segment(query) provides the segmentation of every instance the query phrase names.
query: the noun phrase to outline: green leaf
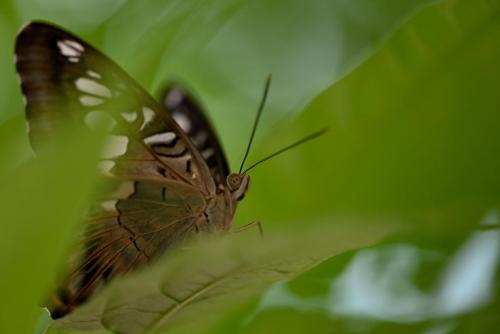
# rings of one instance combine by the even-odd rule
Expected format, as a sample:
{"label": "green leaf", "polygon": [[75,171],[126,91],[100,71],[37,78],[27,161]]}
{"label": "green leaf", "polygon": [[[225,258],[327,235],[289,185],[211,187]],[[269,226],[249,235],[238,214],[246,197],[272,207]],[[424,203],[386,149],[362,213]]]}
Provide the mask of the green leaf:
{"label": "green leaf", "polygon": [[[186,83],[202,96],[229,152],[241,152],[247,137],[240,134],[248,128],[247,124],[253,117],[267,73],[273,73],[274,81],[265,122],[261,130],[270,129],[271,125],[288,113],[298,113],[318,94],[347,73],[374,52],[393,31],[418,10],[437,0],[401,0],[396,3],[390,0],[327,1],[319,0],[304,2],[299,0],[255,1],[213,0],[209,1],[151,0],[145,5],[140,1],[109,0],[96,6],[94,2],[46,1],[39,2],[25,0],[13,2],[11,10],[17,15],[10,23],[7,42],[12,46],[15,32],[25,20],[43,18],[59,24],[88,39],[126,68],[145,88],[156,91],[168,80],[179,80]],[[1,109],[8,110],[8,114],[0,115],[0,119],[22,109],[20,103],[13,101]],[[13,70],[9,69],[6,88],[16,95]],[[5,59],[10,59],[11,47],[1,48],[6,55]],[[241,158],[228,155],[236,161]]]}
{"label": "green leaf", "polygon": [[98,329],[102,327],[115,332],[125,333],[162,332],[165,328],[170,333],[180,332],[185,333],[200,332],[200,323],[192,321],[201,315],[205,320],[216,321],[226,312],[257,296],[273,283],[292,278],[337,254],[376,243],[393,231],[396,225],[388,221],[375,223],[368,227],[351,226],[328,220],[328,224],[320,224],[307,230],[286,231],[279,235],[274,235],[270,238],[260,239],[256,230],[253,235],[249,232],[214,240],[180,250],[173,255],[162,258],[151,267],[140,273],[116,280],[110,287],[101,293],[92,301],[61,320],[56,321],[55,326],[72,329]]}
{"label": "green leaf", "polygon": [[[283,141],[298,137],[307,128],[330,127],[330,132],[316,144],[312,143],[271,162],[254,172],[253,180],[257,180],[250,196],[252,211],[276,221],[279,217],[285,225],[290,218],[299,221],[313,214],[388,213],[410,216],[428,211],[448,209],[458,224],[468,219],[468,229],[479,220],[470,220],[460,212],[476,207],[490,208],[500,196],[500,159],[497,153],[500,148],[500,115],[497,111],[500,102],[499,61],[500,49],[497,41],[499,36],[499,4],[495,1],[481,1],[477,4],[466,1],[449,1],[426,9],[395,35],[385,47],[347,77],[317,98],[295,123]],[[259,201],[263,197],[281,199],[270,206],[264,201]],[[274,140],[269,146],[277,147]]]}
{"label": "green leaf", "polygon": [[206,1],[177,1],[152,0],[145,7],[140,1],[130,1],[104,26],[105,35],[102,47],[123,65],[147,88],[157,90],[168,80],[181,80],[201,95],[220,134],[225,147],[229,153],[233,166],[237,165],[247,139],[248,125],[254,116],[267,74],[273,73],[273,83],[260,133],[268,132],[278,120],[299,113],[316,96],[370,56],[401,24],[422,7],[437,1],[429,0],[401,0],[396,2],[389,0],[328,1],[318,0],[239,1],[230,0]]}
{"label": "green leaf", "polygon": [[29,333],[33,326],[40,311],[38,305],[46,300],[49,287],[56,281],[56,275],[72,238],[77,232],[77,225],[95,182],[98,136],[79,135],[80,131],[74,130],[64,134],[54,133],[54,142],[41,152],[36,159],[27,156],[25,134],[22,138],[18,132],[11,130],[21,128],[24,135],[24,126],[19,126],[13,121],[4,124],[0,129],[2,161],[7,161],[0,168],[0,181],[2,185],[0,189],[0,227],[2,232],[0,236],[0,293],[3,298],[0,308],[0,333]]}
{"label": "green leaf", "polygon": [[[388,213],[400,220],[408,233],[393,239],[394,243],[416,248],[433,256],[427,265],[415,264],[415,276],[403,283],[430,298],[435,298],[446,285],[442,278],[462,244],[470,237],[490,211],[497,215],[500,204],[499,152],[500,146],[500,80],[500,20],[500,3],[496,1],[448,1],[424,10],[393,36],[383,48],[348,76],[325,92],[303,113],[287,136],[293,139],[306,128],[330,126],[331,131],[320,145],[305,148],[268,164],[265,171],[255,172],[261,183],[252,189],[252,195],[259,199],[265,196],[281,198],[271,206],[257,201],[252,203],[253,211],[265,212],[267,217],[281,217],[282,224],[309,219],[314,214],[345,214],[362,212],[367,216]],[[478,277],[477,285],[472,287],[463,282],[452,297],[457,298],[463,290],[484,289],[488,297],[479,305],[471,306],[473,310],[441,315],[429,306],[423,321],[405,322],[401,318],[388,321],[364,317],[355,313],[344,316],[325,311],[326,307],[334,308],[333,301],[321,307],[314,301],[326,299],[327,289],[338,276],[338,268],[345,264],[333,258],[332,265],[317,270],[315,276],[309,272],[287,286],[303,294],[302,304],[285,303],[261,312],[249,320],[248,313],[255,314],[255,309],[243,314],[229,314],[216,326],[206,329],[204,333],[254,333],[282,331],[289,333],[323,333],[327,327],[337,333],[420,333],[433,331],[459,333],[494,332],[496,328],[499,295],[498,262],[493,267],[491,276]],[[462,264],[464,272],[472,270],[472,264],[484,265],[490,256],[498,258],[498,246],[494,251]],[[391,262],[386,259],[377,267],[382,273]],[[396,286],[385,293],[397,294]],[[402,302],[412,303],[412,298],[402,298]],[[228,323],[235,323],[234,327],[224,327]],[[491,228],[498,229],[498,220]]]}

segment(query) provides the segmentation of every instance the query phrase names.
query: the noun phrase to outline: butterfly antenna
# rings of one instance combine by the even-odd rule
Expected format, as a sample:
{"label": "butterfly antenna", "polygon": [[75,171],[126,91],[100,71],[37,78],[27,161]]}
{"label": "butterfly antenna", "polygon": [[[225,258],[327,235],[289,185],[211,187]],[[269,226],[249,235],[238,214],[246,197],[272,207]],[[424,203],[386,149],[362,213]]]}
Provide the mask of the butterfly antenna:
{"label": "butterfly antenna", "polygon": [[261,115],[266,101],[270,86],[271,80],[271,74],[269,74],[266,81],[263,96],[261,100],[253,127],[247,148],[243,159],[238,173],[241,174],[241,172],[244,166],[244,164],[248,156],[254,137],[259,121]]}
{"label": "butterfly antenna", "polygon": [[246,173],[258,165],[280,154],[306,142],[322,135],[328,131],[328,130],[329,129],[325,128],[309,135],[294,143],[285,147],[270,155],[260,160],[253,164],[242,173]]}

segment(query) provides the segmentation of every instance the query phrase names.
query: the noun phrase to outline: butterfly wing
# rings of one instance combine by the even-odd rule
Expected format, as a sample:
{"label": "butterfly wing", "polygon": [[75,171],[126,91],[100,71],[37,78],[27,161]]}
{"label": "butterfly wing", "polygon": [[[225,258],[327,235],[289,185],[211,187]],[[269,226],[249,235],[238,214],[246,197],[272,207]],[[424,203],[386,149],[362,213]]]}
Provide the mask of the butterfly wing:
{"label": "butterfly wing", "polygon": [[210,170],[212,176],[217,184],[225,184],[227,175],[229,174],[229,168],[226,158],[219,140],[211,124],[200,105],[185,89],[178,85],[170,85],[163,93],[160,100],[165,108],[188,136],[201,154]]}
{"label": "butterfly wing", "polygon": [[26,99],[26,107],[30,138],[35,150],[40,142],[53,134],[54,128],[59,127],[70,121],[83,122],[90,126],[100,119],[109,119],[110,124],[116,125],[115,132],[111,131],[106,159],[107,166],[115,165],[114,174],[175,179],[191,185],[205,194],[214,193],[214,183],[206,164],[198,151],[172,118],[162,111],[162,107],[116,64],[87,43],[69,33],[49,24],[40,22],[32,22],[24,27],[18,36],[15,49],[17,70],[20,78],[22,91]]}
{"label": "butterfly wing", "polygon": [[124,274],[139,267],[171,247],[184,241],[194,233],[202,229],[211,229],[211,225],[205,223],[205,217],[195,210],[191,210],[192,207],[203,207],[205,203],[203,197],[192,191],[190,187],[176,181],[127,180],[117,183],[113,199],[96,203],[89,213],[89,222],[84,231],[83,241],[73,256],[78,260],[68,263],[69,272],[57,294],[48,305],[52,318],[60,318],[85,301],[103,284],[116,276]]}
{"label": "butterfly wing", "polygon": [[90,210],[87,227],[84,232],[81,249],[70,264],[70,272],[51,307],[54,317],[61,317],[89,297],[99,285],[115,275],[129,271],[196,231],[211,228],[204,216],[205,198],[215,193],[215,184],[205,160],[191,141],[177,124],[150,95],[113,62],[90,45],[70,33],[46,23],[32,22],[25,26],[18,35],[15,48],[16,65],[25,99],[30,139],[35,149],[58,128],[69,122],[81,123],[91,128],[101,119],[107,119],[109,134],[100,165],[109,180],[109,189]]}

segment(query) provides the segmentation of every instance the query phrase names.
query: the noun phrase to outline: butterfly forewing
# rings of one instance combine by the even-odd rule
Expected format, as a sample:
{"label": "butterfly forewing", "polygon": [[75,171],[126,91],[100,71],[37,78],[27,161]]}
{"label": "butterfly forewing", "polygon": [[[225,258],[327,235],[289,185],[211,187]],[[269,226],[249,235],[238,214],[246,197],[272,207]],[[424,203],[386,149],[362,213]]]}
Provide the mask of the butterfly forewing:
{"label": "butterfly forewing", "polygon": [[[233,211],[227,192],[216,195],[216,183],[222,182],[228,172],[227,164],[215,134],[197,105],[185,99],[172,107],[172,116],[111,60],[82,40],[61,29],[46,23],[34,22],[23,27],[16,41],[16,64],[25,98],[30,139],[35,149],[59,127],[64,127],[67,122],[73,122],[90,129],[104,120],[108,133],[99,166],[107,180],[106,188],[89,210],[86,227],[77,255],[72,258],[69,272],[51,307],[53,317],[63,316],[88,298],[100,284],[114,276],[131,270],[198,230],[225,229]],[[186,130],[187,136],[173,118],[184,114],[192,128]]]}
{"label": "butterfly forewing", "polygon": [[[114,173],[120,175],[162,177],[177,179],[194,186],[205,194],[213,193],[214,184],[207,167],[200,154],[179,127],[141,87],[112,61],[87,43],[67,32],[48,24],[37,22],[33,22],[24,27],[17,38],[16,47],[16,64],[25,98],[31,141],[35,148],[58,127],[69,121],[76,121],[91,127],[99,120],[107,120],[110,127],[110,138],[103,156],[107,161],[102,166],[114,167]],[[123,164],[123,160],[129,160],[129,163]],[[151,161],[157,161],[153,168]],[[145,162],[149,168],[144,168]]]}

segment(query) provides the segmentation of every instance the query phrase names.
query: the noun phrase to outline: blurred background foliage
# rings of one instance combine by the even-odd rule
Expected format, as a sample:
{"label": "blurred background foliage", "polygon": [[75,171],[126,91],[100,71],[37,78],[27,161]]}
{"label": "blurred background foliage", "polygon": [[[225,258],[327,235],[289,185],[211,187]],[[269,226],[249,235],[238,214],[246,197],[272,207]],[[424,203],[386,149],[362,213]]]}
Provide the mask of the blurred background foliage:
{"label": "blurred background foliage", "polygon": [[[31,333],[40,314],[37,304],[55,278],[95,180],[92,170],[98,139],[57,134],[64,138],[44,158],[33,159],[25,133],[22,101],[11,58],[16,33],[25,21],[36,18],[51,21],[83,37],[115,60],[155,96],[168,81],[180,81],[192,89],[205,106],[221,138],[232,167],[239,165],[266,74],[274,74],[271,92],[251,160],[255,160],[312,131],[327,126],[330,133],[252,171],[252,185],[237,215],[237,226],[258,218],[263,222],[267,239],[243,243],[246,252],[268,247],[278,235],[284,239],[283,250],[292,254],[308,230],[327,237],[332,246],[320,241],[320,248],[337,247],[334,253],[321,252],[309,238],[297,250],[318,261],[264,286],[254,293],[235,299],[211,309],[209,304],[184,314],[158,332],[179,333],[401,333],[484,333],[497,331],[500,287],[498,276],[500,245],[499,217],[500,171],[500,80],[500,0],[393,1],[389,0],[239,1],[124,0],[86,1],[24,0],[0,2],[0,152],[3,158],[0,167],[0,283],[3,300],[0,307],[0,333]],[[77,333],[70,329],[51,329],[53,333]]]}

